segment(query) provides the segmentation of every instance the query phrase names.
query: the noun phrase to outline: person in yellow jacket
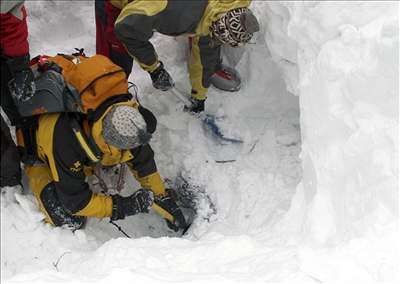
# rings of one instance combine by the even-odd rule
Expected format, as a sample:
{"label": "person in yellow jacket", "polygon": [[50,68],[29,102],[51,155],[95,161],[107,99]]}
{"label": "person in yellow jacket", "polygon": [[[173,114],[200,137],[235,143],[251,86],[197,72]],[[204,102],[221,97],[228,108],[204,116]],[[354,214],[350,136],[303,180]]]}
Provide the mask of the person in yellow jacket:
{"label": "person in yellow jacket", "polygon": [[187,1],[165,0],[150,1],[146,0],[110,0],[111,4],[122,10],[115,23],[114,31],[116,36],[122,41],[128,52],[140,65],[144,70],[149,72],[154,87],[164,91],[168,90],[174,86],[172,78],[165,69],[150,41],[154,31],[171,36],[186,35],[192,38],[191,56],[189,63],[189,67],[192,90],[191,95],[192,105],[191,112],[203,112],[207,92],[210,85],[210,79],[220,63],[220,49],[222,44],[228,44],[234,48],[249,42],[255,32],[259,31],[259,25],[257,19],[248,7],[251,0],[205,0]]}
{"label": "person in yellow jacket", "polygon": [[[165,187],[156,167],[153,150],[148,143],[156,127],[156,119],[150,111],[131,99],[126,95],[107,100],[101,107],[101,111],[93,121],[88,122],[85,116],[77,116],[71,113],[59,113],[43,114],[39,116],[36,134],[37,153],[39,159],[37,163],[31,166],[26,165],[25,170],[29,180],[29,185],[38,201],[47,222],[57,226],[66,225],[74,230],[82,227],[85,223],[86,217],[95,217],[100,218],[109,217],[113,220],[118,220],[142,212],[148,212],[154,201],[174,217],[174,222],[170,219],[167,223],[175,230],[185,225],[185,220],[180,209],[172,198],[166,192]],[[88,146],[78,129],[85,129],[86,137],[91,137],[97,151],[101,153],[98,163],[105,166],[110,166],[125,162],[132,173],[140,183],[142,188],[131,195],[126,197],[116,194],[111,196],[95,193],[91,191],[86,181],[85,168],[92,166],[96,156],[93,146]]]}

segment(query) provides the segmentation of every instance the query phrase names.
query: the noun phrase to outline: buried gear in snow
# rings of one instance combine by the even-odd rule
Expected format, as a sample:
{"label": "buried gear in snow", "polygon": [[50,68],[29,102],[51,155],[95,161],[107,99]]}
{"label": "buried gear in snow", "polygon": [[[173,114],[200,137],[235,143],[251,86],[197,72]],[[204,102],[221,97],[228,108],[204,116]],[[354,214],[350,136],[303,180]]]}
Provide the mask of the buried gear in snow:
{"label": "buried gear in snow", "polygon": [[238,8],[232,10],[228,12],[222,17],[218,20],[213,23],[211,27],[211,31],[214,37],[219,41],[224,44],[228,44],[233,47],[236,47],[242,44],[248,43],[251,39],[254,33],[260,30],[258,21],[250,9],[246,8]]}
{"label": "buried gear in snow", "polygon": [[220,63],[218,68],[217,69],[217,70],[210,79],[212,85],[217,88],[224,91],[234,92],[240,90],[241,86],[241,79],[239,73],[233,68]]}

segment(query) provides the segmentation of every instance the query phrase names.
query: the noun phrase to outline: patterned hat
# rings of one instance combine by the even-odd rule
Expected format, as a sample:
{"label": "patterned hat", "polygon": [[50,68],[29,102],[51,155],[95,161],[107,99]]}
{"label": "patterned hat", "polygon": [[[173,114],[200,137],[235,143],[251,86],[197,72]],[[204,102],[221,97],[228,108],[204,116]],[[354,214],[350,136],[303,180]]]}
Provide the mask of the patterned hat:
{"label": "patterned hat", "polygon": [[246,8],[238,8],[232,10],[228,12],[218,20],[214,22],[211,27],[211,31],[214,38],[215,38],[222,43],[231,45],[232,47],[236,47],[242,44],[248,43],[251,39],[254,33],[260,30],[259,24],[257,19],[250,9]]}
{"label": "patterned hat", "polygon": [[103,121],[103,133],[102,133],[106,143],[114,146],[120,149],[132,149],[148,143],[153,135],[147,132],[147,126],[145,121],[138,109],[130,106],[114,106],[105,117]]}

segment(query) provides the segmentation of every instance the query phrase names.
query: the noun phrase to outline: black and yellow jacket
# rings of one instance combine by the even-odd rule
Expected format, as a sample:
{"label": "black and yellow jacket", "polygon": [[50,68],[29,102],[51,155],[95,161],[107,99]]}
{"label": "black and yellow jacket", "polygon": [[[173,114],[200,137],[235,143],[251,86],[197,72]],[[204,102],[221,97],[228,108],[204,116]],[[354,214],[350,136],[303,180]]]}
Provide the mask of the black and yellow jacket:
{"label": "black and yellow jacket", "polygon": [[110,0],[111,3],[122,10],[115,24],[115,33],[119,39],[123,42],[131,56],[133,56],[143,69],[151,72],[158,66],[158,56],[153,46],[149,40],[152,36],[154,31],[171,36],[186,35],[193,37],[191,57],[189,62],[190,76],[192,87],[192,96],[197,99],[205,99],[208,88],[210,84],[210,78],[215,71],[220,55],[220,46],[213,44],[210,35],[210,25],[228,11],[237,8],[249,6],[251,0],[197,0],[193,1],[171,0]]}
{"label": "black and yellow jacket", "polygon": [[[85,180],[88,167],[92,166],[95,159],[91,150],[81,143],[72,129],[68,113],[57,113],[40,115],[36,135],[37,148],[39,159],[45,164],[26,167],[30,186],[40,203],[40,193],[49,182],[55,183],[56,194],[63,207],[73,214],[82,216],[103,217],[110,217],[112,213],[112,197],[94,193],[93,194]],[[114,104],[104,112],[102,116],[89,126],[86,120],[80,119],[79,123],[93,138],[103,155],[99,163],[106,166],[110,166],[125,162],[142,187],[151,189],[155,195],[164,194],[165,189],[154,160],[154,153],[148,144],[129,150],[121,150],[105,143],[102,137],[102,122],[104,117]],[[130,101],[117,103],[137,107],[138,103]],[[144,115],[149,110],[139,107],[139,111]]]}

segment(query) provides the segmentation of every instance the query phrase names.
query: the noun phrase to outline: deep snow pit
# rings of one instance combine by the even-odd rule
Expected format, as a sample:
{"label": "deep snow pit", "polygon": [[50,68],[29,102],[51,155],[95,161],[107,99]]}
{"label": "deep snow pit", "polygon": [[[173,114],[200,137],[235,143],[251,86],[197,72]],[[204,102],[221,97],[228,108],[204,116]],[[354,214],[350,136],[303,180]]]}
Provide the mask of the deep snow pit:
{"label": "deep snow pit", "polygon": [[[396,3],[253,1],[251,6],[261,23],[261,31],[245,49],[224,49],[225,62],[235,66],[242,77],[243,88],[237,93],[225,93],[211,87],[206,106],[207,112],[218,117],[218,124],[226,135],[244,140],[240,145],[221,145],[204,129],[200,119],[182,111],[183,105],[172,93],[154,90],[148,75],[135,64],[130,80],[137,84],[139,101],[154,112],[158,120],[158,129],[151,142],[161,176],[174,182],[177,177],[182,177],[201,190],[207,198],[199,199],[197,216],[187,234],[182,237],[171,231],[156,213],[137,215],[116,223],[132,238],[127,238],[106,220],[90,219],[85,229],[73,232],[44,224],[33,195],[27,189],[23,192],[18,188],[3,188],[1,198],[1,258],[2,279],[21,283],[88,282],[143,283],[166,282],[220,283],[274,281],[299,282],[354,281],[367,282],[398,279],[398,235],[397,231],[398,145],[398,23]],[[84,47],[87,55],[95,53],[95,30],[93,1],[28,1],[31,56],[41,54],[72,53],[76,47]],[[188,45],[185,37],[172,38],[156,34],[152,40],[161,59],[180,90],[190,91],[187,67]],[[139,187],[137,182],[128,177],[122,194],[129,194]]]}

